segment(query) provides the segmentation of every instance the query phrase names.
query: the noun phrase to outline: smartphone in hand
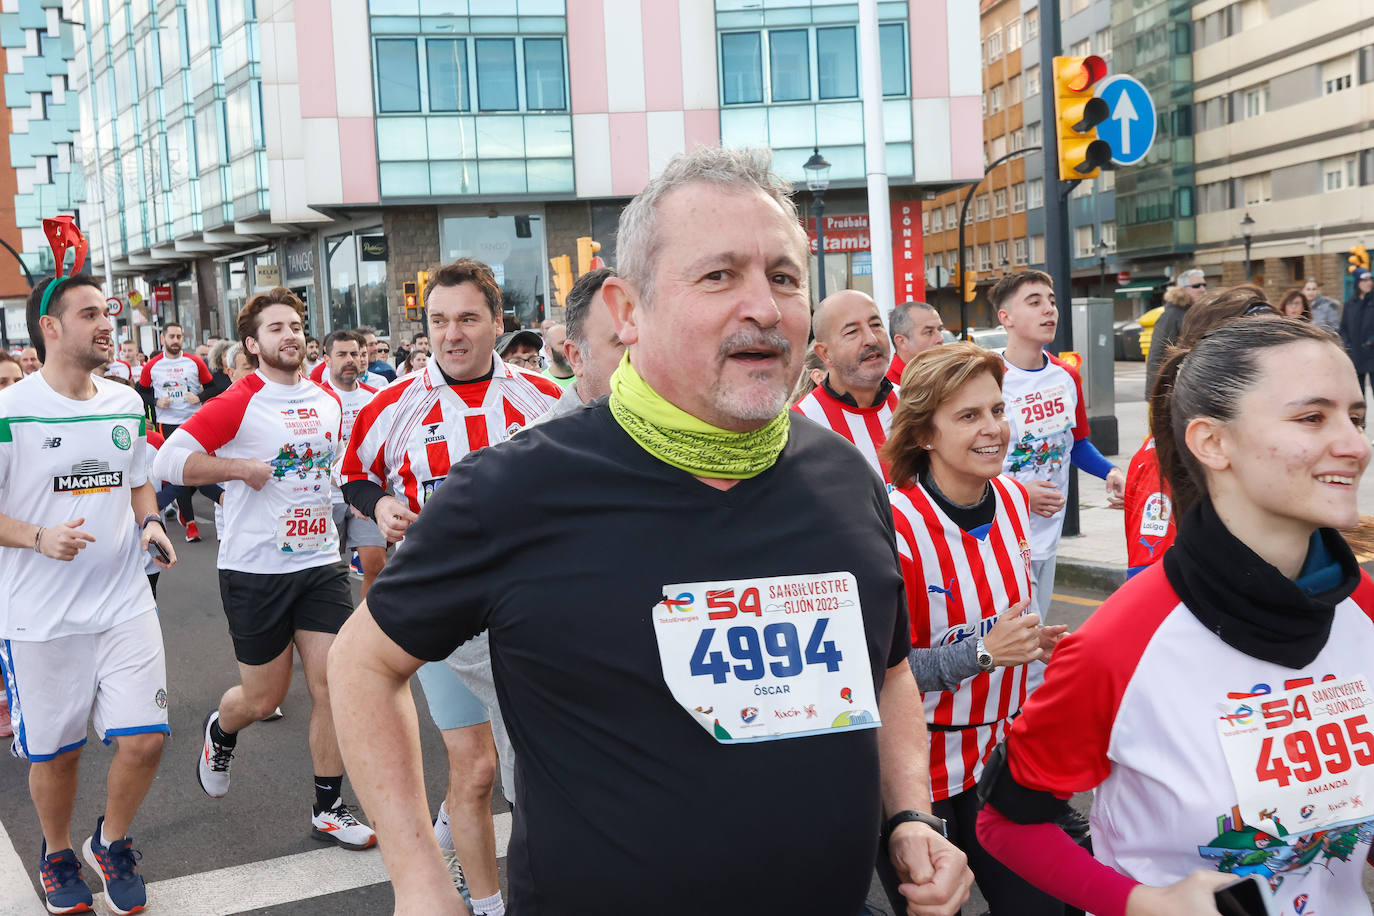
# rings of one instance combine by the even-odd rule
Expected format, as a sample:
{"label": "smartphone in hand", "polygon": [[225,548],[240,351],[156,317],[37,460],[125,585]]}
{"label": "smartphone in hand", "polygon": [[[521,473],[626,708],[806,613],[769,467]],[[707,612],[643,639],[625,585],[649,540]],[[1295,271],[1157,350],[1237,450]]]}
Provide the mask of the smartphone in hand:
{"label": "smartphone in hand", "polygon": [[171,558],[163,546],[155,540],[151,540],[148,547],[148,552],[156,558],[166,563],[171,563]]}
{"label": "smartphone in hand", "polygon": [[1273,903],[1272,893],[1266,881],[1256,875],[1248,875],[1214,892],[1215,906],[1221,916],[1277,916]]}

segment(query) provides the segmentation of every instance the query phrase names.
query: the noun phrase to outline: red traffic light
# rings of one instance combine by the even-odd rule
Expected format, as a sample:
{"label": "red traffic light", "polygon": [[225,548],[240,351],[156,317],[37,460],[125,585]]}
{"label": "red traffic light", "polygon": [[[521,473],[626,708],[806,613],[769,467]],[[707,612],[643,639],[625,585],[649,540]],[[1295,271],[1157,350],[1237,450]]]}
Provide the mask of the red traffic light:
{"label": "red traffic light", "polygon": [[1068,77],[1066,81],[1066,87],[1075,92],[1083,92],[1107,75],[1107,65],[1104,59],[1095,55],[1090,55],[1082,58],[1079,70]]}

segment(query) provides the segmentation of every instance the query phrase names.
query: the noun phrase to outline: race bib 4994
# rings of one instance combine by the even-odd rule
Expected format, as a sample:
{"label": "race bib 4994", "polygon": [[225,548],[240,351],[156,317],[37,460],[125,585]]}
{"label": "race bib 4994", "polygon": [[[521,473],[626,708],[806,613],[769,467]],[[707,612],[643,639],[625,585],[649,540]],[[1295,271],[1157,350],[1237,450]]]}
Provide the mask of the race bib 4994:
{"label": "race bib 4994", "polygon": [[875,728],[881,726],[855,576],[846,571],[811,575],[669,584],[652,614],[664,679],[675,699],[717,742],[730,743],[783,739],[853,729]]}

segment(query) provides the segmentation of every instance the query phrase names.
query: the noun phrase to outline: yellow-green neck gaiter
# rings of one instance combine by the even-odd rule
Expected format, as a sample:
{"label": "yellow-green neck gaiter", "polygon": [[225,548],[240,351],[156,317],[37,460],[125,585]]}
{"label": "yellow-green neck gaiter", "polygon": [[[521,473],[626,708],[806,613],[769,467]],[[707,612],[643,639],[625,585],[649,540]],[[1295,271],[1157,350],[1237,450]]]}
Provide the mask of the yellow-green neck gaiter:
{"label": "yellow-green neck gaiter", "polygon": [[739,433],[715,427],[678,408],[656,392],[633,368],[627,352],[611,378],[609,405],[613,416],[624,431],[649,453],[665,463],[698,477],[726,479],[746,479],[756,476],[773,465],[786,444],[790,427],[790,411],[785,409],[760,429],[751,432]]}

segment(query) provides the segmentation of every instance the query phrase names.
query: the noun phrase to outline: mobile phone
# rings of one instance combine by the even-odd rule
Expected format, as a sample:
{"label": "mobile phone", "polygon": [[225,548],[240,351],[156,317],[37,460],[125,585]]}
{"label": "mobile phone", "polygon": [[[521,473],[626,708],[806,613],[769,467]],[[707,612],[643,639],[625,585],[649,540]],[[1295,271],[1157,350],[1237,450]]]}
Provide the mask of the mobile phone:
{"label": "mobile phone", "polygon": [[171,563],[171,557],[159,542],[152,540],[149,544],[148,551],[164,562]]}
{"label": "mobile phone", "polygon": [[1215,907],[1222,916],[1277,916],[1272,901],[1272,895],[1267,883],[1257,875],[1251,874],[1219,889],[1214,892]]}

